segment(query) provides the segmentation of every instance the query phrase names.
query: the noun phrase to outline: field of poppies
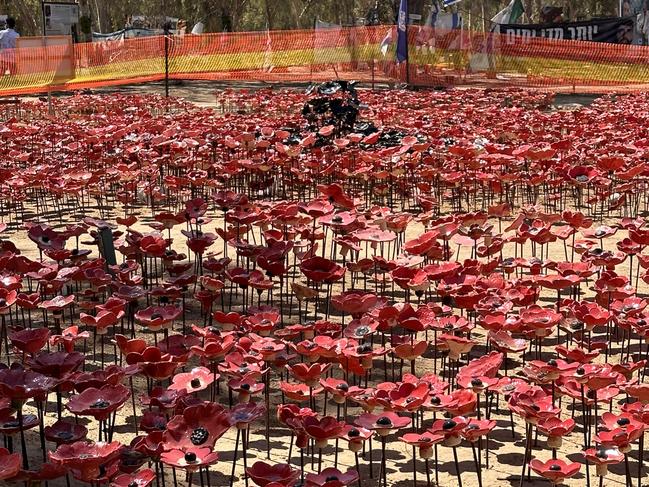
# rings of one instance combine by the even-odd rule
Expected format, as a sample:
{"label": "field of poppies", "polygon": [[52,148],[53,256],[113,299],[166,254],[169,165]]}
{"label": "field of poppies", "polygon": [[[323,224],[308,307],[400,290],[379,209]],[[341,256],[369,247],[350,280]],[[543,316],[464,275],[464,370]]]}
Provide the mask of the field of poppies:
{"label": "field of poppies", "polygon": [[22,116],[0,125],[0,363],[0,483],[33,486],[251,486],[268,487],[415,486],[648,485],[649,468],[642,468],[645,430],[649,425],[649,381],[645,378],[649,347],[649,226],[644,219],[649,210],[649,95],[605,96],[580,110],[555,110],[550,95],[521,91],[357,91],[353,84],[333,81],[308,90],[236,90],[219,93],[214,110],[151,95],[84,95],[55,99],[50,111],[44,102],[25,103]]}

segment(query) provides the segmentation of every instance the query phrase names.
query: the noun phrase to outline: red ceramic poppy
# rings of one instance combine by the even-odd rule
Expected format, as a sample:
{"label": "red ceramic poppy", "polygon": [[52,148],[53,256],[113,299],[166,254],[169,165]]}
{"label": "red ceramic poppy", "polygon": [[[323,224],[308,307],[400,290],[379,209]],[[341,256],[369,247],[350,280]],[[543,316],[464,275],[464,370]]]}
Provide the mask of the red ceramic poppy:
{"label": "red ceramic poppy", "polygon": [[288,365],[286,367],[290,374],[297,380],[311,387],[316,387],[322,375],[330,368],[331,364],[325,364],[315,363],[310,365],[302,363],[299,363],[292,366]]}
{"label": "red ceramic poppy", "polygon": [[337,469],[332,467],[328,467],[317,474],[313,473],[308,473],[305,478],[305,487],[341,487],[348,486],[355,482],[359,479],[359,475],[357,471],[353,469],[349,469],[344,473]]}
{"label": "red ceramic poppy", "polygon": [[525,391],[512,393],[507,406],[514,412],[523,418],[529,423],[536,424],[540,421],[549,417],[557,417],[561,411],[553,405],[552,397],[547,395],[539,387]]}
{"label": "red ceramic poppy", "polygon": [[315,256],[302,261],[300,265],[300,269],[307,278],[316,283],[323,283],[330,284],[343,278],[346,269],[340,266],[334,262],[324,258]]}
{"label": "red ceramic poppy", "polygon": [[105,385],[99,389],[89,388],[78,394],[71,397],[67,404],[67,408],[73,413],[77,415],[92,416],[97,420],[102,421],[106,421],[108,417],[123,406],[130,396],[130,390],[126,387],[120,384],[114,385]]}
{"label": "red ceramic poppy", "polygon": [[0,448],[0,480],[6,480],[11,479],[19,473],[21,465],[21,457],[19,453],[10,454],[8,450],[4,448]]}
{"label": "red ceramic poppy", "polygon": [[550,417],[540,420],[537,425],[538,431],[547,435],[548,439],[547,443],[550,448],[557,449],[561,448],[563,435],[564,436],[571,433],[574,429],[576,424],[573,418],[562,421],[559,417]]}
{"label": "red ceramic poppy", "polygon": [[43,431],[46,439],[55,443],[58,445],[73,443],[85,438],[88,429],[82,425],[73,423],[68,421],[59,420],[50,426],[46,426]]}
{"label": "red ceramic poppy", "polygon": [[175,468],[179,468],[188,472],[195,472],[202,468],[208,467],[218,461],[218,453],[213,451],[208,447],[189,447],[185,450],[177,449],[172,449],[161,454],[160,460],[165,464]]}
{"label": "red ceramic poppy", "polygon": [[467,425],[461,432],[462,437],[468,441],[474,443],[478,441],[481,437],[486,436],[495,428],[496,424],[495,420],[486,420],[470,419]]}
{"label": "red ceramic poppy", "polygon": [[582,452],[587,462],[591,463],[596,465],[596,471],[598,476],[603,477],[608,473],[608,465],[620,463],[624,460],[624,454],[614,447],[602,447],[590,448]]}
{"label": "red ceramic poppy", "polygon": [[543,462],[535,458],[530,461],[530,466],[533,471],[542,477],[550,481],[554,485],[558,485],[564,483],[565,479],[573,477],[578,473],[582,465],[578,463],[566,463],[565,461],[558,459],[551,459]]}
{"label": "red ceramic poppy", "polygon": [[152,483],[155,480],[156,476],[155,472],[147,468],[132,474],[123,474],[119,475],[112,480],[109,487],[146,487]]}
{"label": "red ceramic poppy", "polygon": [[28,360],[29,367],[35,372],[41,373],[57,379],[62,379],[77,369],[83,364],[85,357],[82,353],[76,352],[41,352]]}
{"label": "red ceramic poppy", "polygon": [[415,433],[408,433],[398,438],[405,443],[417,447],[418,449],[419,456],[424,459],[428,459],[432,458],[434,454],[433,449],[434,445],[441,443],[444,439],[444,434],[435,434],[428,431],[421,434]]}
{"label": "red ceramic poppy", "polygon": [[47,393],[54,387],[56,383],[55,379],[46,376],[42,374],[30,371],[26,371],[19,367],[13,367],[10,369],[0,369],[0,396],[21,402],[27,399],[32,398],[44,399]]}
{"label": "red ceramic poppy", "polygon": [[100,466],[108,464],[119,456],[122,446],[119,442],[105,443],[97,442],[99,443],[80,441],[70,444],[63,444],[58,447],[55,452],[49,452],[48,454],[52,463],[59,465],[67,466],[75,472],[75,476],[81,480],[88,482],[95,481],[100,475]]}
{"label": "red ceramic poppy", "polygon": [[165,389],[161,387],[154,387],[148,395],[141,396],[140,399],[143,405],[152,407],[156,407],[161,410],[171,410],[175,409],[180,399],[186,395],[186,391],[183,390],[179,391]]}
{"label": "red ceramic poppy", "polygon": [[194,367],[190,372],[177,374],[173,376],[171,384],[168,389],[177,391],[184,390],[188,393],[191,394],[205,389],[217,379],[219,378],[219,375],[212,372],[208,369],[204,367]]}
{"label": "red ceramic poppy", "polygon": [[461,416],[457,416],[450,419],[439,419],[433,422],[432,426],[430,427],[428,431],[436,436],[441,435],[444,437],[443,444],[448,447],[457,447],[461,442],[461,435],[463,431],[467,426],[469,420]]}
{"label": "red ceramic poppy", "polygon": [[261,461],[257,461],[245,471],[254,483],[261,487],[266,487],[273,483],[277,483],[281,485],[290,485],[296,481],[300,474],[299,470],[293,468],[288,464],[279,464],[271,465]]}
{"label": "red ceramic poppy", "polygon": [[229,411],[231,425],[232,424],[240,429],[244,429],[248,427],[250,423],[262,417],[266,410],[265,406],[260,404],[256,404],[252,402],[238,404]]}
{"label": "red ceramic poppy", "polygon": [[182,309],[172,305],[167,306],[152,306],[135,313],[135,319],[142,324],[147,327],[152,331],[158,331],[168,326],[182,314]]}
{"label": "red ceramic poppy", "polygon": [[305,431],[310,437],[314,439],[317,448],[323,448],[327,446],[328,440],[336,437],[341,433],[344,426],[344,422],[338,421],[334,418],[330,416],[319,418],[315,416],[308,416],[303,419],[302,424]]}
{"label": "red ceramic poppy", "polygon": [[132,365],[137,365],[140,372],[144,375],[150,378],[159,380],[171,377],[174,373],[179,364],[171,354],[163,354],[158,347],[147,347],[142,353],[134,352],[129,353],[126,357],[127,364]]}
{"label": "red ceramic poppy", "polygon": [[362,413],[354,422],[357,425],[368,430],[375,431],[381,436],[388,436],[392,430],[396,430],[404,428],[410,425],[411,421],[409,418],[403,417],[391,412],[385,412],[381,414]]}
{"label": "red ceramic poppy", "polygon": [[230,417],[223,407],[214,403],[205,403],[200,405],[187,407],[180,416],[176,416],[168,422],[164,437],[166,449],[188,449],[196,447],[213,447],[216,442],[231,426]]}
{"label": "red ceramic poppy", "polygon": [[60,250],[64,248],[66,241],[66,237],[50,228],[49,226],[43,224],[39,225],[31,225],[28,231],[28,237],[42,250],[49,249]]}
{"label": "red ceramic poppy", "polygon": [[52,335],[49,340],[51,346],[53,347],[62,343],[66,352],[71,353],[74,349],[74,344],[78,341],[87,339],[91,336],[87,331],[79,332],[79,326],[70,326],[62,331],[60,335]]}
{"label": "red ceramic poppy", "polygon": [[43,348],[47,342],[51,332],[46,328],[30,328],[10,333],[8,337],[12,345],[22,352],[30,355],[34,354]]}

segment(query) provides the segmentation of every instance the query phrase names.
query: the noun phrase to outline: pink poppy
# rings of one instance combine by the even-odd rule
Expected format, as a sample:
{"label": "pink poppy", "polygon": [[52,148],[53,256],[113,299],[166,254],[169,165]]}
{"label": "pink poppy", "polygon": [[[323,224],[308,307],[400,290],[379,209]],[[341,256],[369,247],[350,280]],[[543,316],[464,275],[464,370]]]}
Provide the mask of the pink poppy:
{"label": "pink poppy", "polygon": [[194,393],[206,389],[213,381],[219,377],[218,374],[214,374],[208,369],[204,367],[195,367],[190,372],[173,375],[172,383],[168,388],[172,390],[184,390],[188,393]]}

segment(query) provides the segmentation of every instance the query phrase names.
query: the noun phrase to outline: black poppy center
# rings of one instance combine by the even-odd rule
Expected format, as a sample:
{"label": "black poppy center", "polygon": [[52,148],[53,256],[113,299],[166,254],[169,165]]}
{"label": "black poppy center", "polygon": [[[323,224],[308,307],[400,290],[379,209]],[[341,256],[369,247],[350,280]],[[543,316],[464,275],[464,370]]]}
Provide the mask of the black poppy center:
{"label": "black poppy center", "polygon": [[332,481],[337,481],[340,479],[337,476],[333,475],[326,477],[325,481],[327,482]]}
{"label": "black poppy center", "polygon": [[620,418],[617,420],[617,424],[620,426],[624,426],[630,424],[630,420],[627,418]]}
{"label": "black poppy center", "polygon": [[209,436],[208,430],[203,427],[199,427],[194,430],[193,431],[190,437],[190,441],[197,446],[204,444],[207,440]]}
{"label": "black poppy center", "polygon": [[549,467],[549,470],[554,471],[560,471],[561,469],[560,465],[554,464]]}
{"label": "black poppy center", "polygon": [[557,364],[556,360],[552,359],[548,361],[547,364],[552,367],[556,367],[557,365]]}
{"label": "black poppy center", "polygon": [[5,305],[6,307],[7,301],[5,299],[0,299],[0,306],[4,307]]}
{"label": "black poppy center", "polygon": [[151,316],[152,321],[153,320],[160,319],[162,318],[162,315],[159,313],[153,313]]}
{"label": "black poppy center", "polygon": [[471,385],[475,387],[483,385],[481,379],[477,378],[475,378],[471,380]]}
{"label": "black poppy center", "polygon": [[360,432],[358,429],[354,428],[353,428],[349,430],[348,435],[350,437],[356,437],[360,436]]}
{"label": "black poppy center", "polygon": [[191,380],[191,384],[190,382],[192,388],[197,388],[201,386],[201,384],[200,379],[196,378],[195,378]]}
{"label": "black poppy center", "polygon": [[372,351],[372,346],[369,344],[364,344],[357,347],[357,353],[363,354],[364,353],[368,353]]}
{"label": "black poppy center", "polygon": [[197,458],[195,453],[193,452],[186,452],[184,458],[187,463],[192,463],[196,462]]}
{"label": "black poppy center", "polygon": [[441,399],[437,396],[433,396],[431,399],[431,404],[435,405],[439,405],[441,403]]}
{"label": "black poppy center", "polygon": [[62,440],[68,440],[72,439],[74,435],[70,432],[66,431],[62,431],[58,433],[57,432],[56,437]]}
{"label": "black poppy center", "polygon": [[393,423],[392,422],[389,417],[384,416],[377,419],[376,424],[380,426],[389,426]]}
{"label": "black poppy center", "polygon": [[361,326],[357,328],[356,333],[358,335],[364,335],[368,333],[370,331],[368,326]]}
{"label": "black poppy center", "polygon": [[585,373],[585,369],[582,367],[580,367],[576,369],[576,373],[580,375],[586,374]]}
{"label": "black poppy center", "polygon": [[337,391],[338,390],[343,391],[348,391],[349,387],[347,383],[341,383],[336,386]]}
{"label": "black poppy center", "polygon": [[250,390],[251,386],[249,385],[251,384],[245,383],[241,385],[241,389],[246,390]]}
{"label": "black poppy center", "polygon": [[443,429],[445,430],[449,430],[454,428],[458,425],[457,424],[454,420],[445,420],[443,424]]}
{"label": "black poppy center", "polygon": [[606,450],[605,449],[601,449],[597,451],[596,456],[597,458],[606,459],[608,458],[608,455]]}
{"label": "black poppy center", "polygon": [[99,400],[98,400],[91,405],[92,408],[101,409],[105,409],[109,407],[111,403],[102,399],[101,399]]}

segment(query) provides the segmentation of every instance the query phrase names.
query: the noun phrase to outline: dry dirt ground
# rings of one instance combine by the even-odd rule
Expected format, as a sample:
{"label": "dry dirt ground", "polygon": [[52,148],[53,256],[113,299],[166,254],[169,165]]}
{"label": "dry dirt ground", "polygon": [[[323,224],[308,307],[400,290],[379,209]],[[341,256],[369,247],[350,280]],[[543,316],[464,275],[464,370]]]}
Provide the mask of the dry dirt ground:
{"label": "dry dirt ground", "polygon": [[[510,416],[502,399],[491,418],[497,420],[497,426],[489,438],[489,468],[482,469],[482,485],[492,487],[518,486],[522,467],[524,447],[524,424],[515,417],[514,437],[510,428]],[[270,441],[270,462],[288,462],[299,467],[300,459],[298,449],[292,448],[292,457],[288,459],[290,435],[287,429],[277,425],[272,407],[270,437],[266,439],[263,421],[252,425],[247,461],[248,467],[258,459],[266,461],[266,442]],[[220,460],[210,471],[210,485],[220,487],[228,485],[233,481],[236,486],[245,486],[241,454],[236,467],[235,476],[231,478],[232,460],[235,447],[236,431],[233,427],[217,444]],[[392,434],[388,439],[387,456],[388,484],[395,487],[413,486],[412,450]],[[216,84],[206,83],[172,86],[172,94],[206,107],[216,106],[214,91],[222,86]],[[458,483],[451,449],[440,446],[438,474],[439,486],[454,486]],[[471,449],[464,444],[458,450],[462,486],[477,487],[478,483]],[[575,432],[564,439],[564,444],[558,452],[559,458],[583,462],[580,452],[583,447],[582,433],[579,425]],[[129,401],[117,418],[115,439],[128,444],[134,436],[132,409]],[[373,472],[375,479],[371,479],[368,465],[369,453],[360,462],[363,485],[367,487],[378,485],[376,478],[379,467],[380,449],[375,441]],[[40,445],[37,428],[27,432],[31,462],[36,465],[40,463]],[[612,467],[611,472],[604,480],[605,486],[625,486],[624,463]],[[341,470],[354,467],[354,457],[341,441],[338,465]],[[142,87],[123,87],[109,91],[152,93],[160,93],[163,89],[159,83]],[[545,444],[545,438],[539,434],[532,455],[543,460],[550,458],[551,453]],[[30,249],[33,253],[35,248],[22,229],[11,237],[19,249]],[[473,338],[480,344],[471,352],[471,359],[484,354],[485,334],[478,328]],[[334,449],[332,444],[322,452],[322,468],[334,465]],[[562,243],[555,243],[550,246],[549,259],[565,260]],[[417,485],[426,486],[426,477],[423,461],[417,459]],[[140,214],[141,220],[135,226],[136,230],[149,231],[146,223],[151,210],[141,209]],[[97,421],[79,418],[89,429],[88,438],[97,439]],[[582,465],[581,473],[565,484],[573,487],[586,485],[585,470]],[[526,486],[545,486],[551,484],[533,474],[522,483]],[[418,362],[417,375],[431,371],[431,359]],[[55,406],[50,397],[49,410],[46,419],[47,425],[55,421]],[[422,233],[422,227],[412,223],[408,230],[407,239]],[[382,362],[376,362],[377,372],[370,383],[383,381]],[[273,392],[271,403],[276,406],[280,401],[276,380],[271,384]],[[562,418],[570,417],[572,413],[571,401],[564,400]],[[636,478],[637,467],[637,445],[632,453],[631,472]],[[553,348],[553,338],[544,342],[544,357],[549,358]],[[105,361],[109,363],[114,360],[113,349],[107,340]],[[88,368],[99,365],[98,358],[88,354],[87,359]],[[520,357],[510,357],[510,371],[521,365]],[[358,408],[350,407],[347,412],[349,423],[359,412]],[[504,258],[514,255],[514,246],[508,245],[503,253]],[[141,390],[146,386],[142,378],[135,378],[136,389]],[[549,307],[555,298],[555,293],[543,297]],[[470,249],[462,247],[459,254],[460,259],[467,257]],[[173,235],[176,242],[184,242],[185,238],[177,231]],[[170,472],[167,468],[166,486],[174,484]],[[642,485],[649,485],[649,469],[647,467]],[[591,485],[597,485],[597,478],[591,466]],[[432,422],[432,413],[425,413],[425,426]],[[215,217],[214,228],[223,224],[218,215],[208,215]],[[574,412],[578,424],[582,423],[580,409]],[[433,483],[435,479],[434,464],[431,459],[430,470]],[[310,469],[311,454],[305,456],[306,469]],[[185,485],[184,475],[178,472],[178,483]],[[64,486],[64,481],[49,483],[53,487]],[[613,248],[615,241],[605,242],[605,248]],[[227,404],[227,395],[221,393],[220,401]],[[336,410],[331,402],[327,412],[331,414]],[[318,401],[318,411],[322,413],[322,397]],[[616,237],[621,239],[627,235],[621,230]],[[112,214],[113,218],[122,212],[116,208]],[[568,101],[588,102],[589,98]],[[183,244],[177,243],[174,247],[180,251]],[[34,408],[27,408],[27,413],[33,412]],[[72,485],[79,485],[78,481],[72,480]],[[486,460],[483,449],[482,464]],[[194,485],[199,484],[199,480],[195,478]],[[613,350],[620,345],[613,343]],[[55,446],[48,443],[49,450]],[[316,451],[315,468],[318,460]]]}

